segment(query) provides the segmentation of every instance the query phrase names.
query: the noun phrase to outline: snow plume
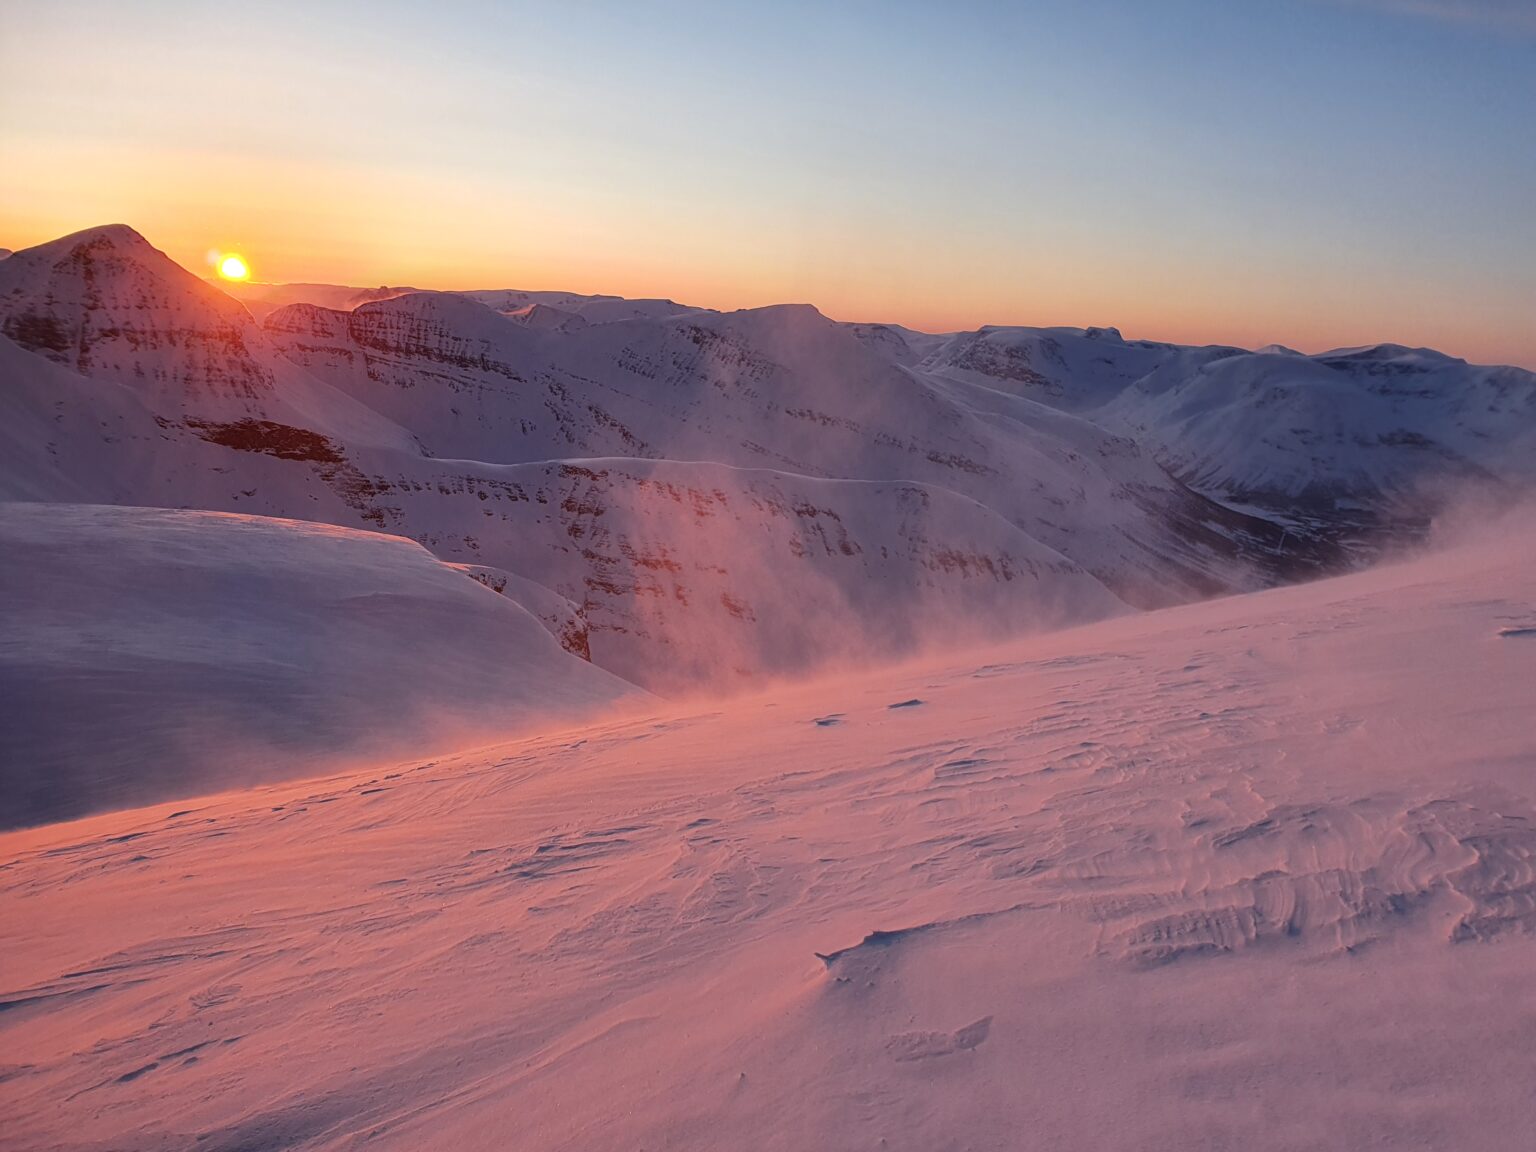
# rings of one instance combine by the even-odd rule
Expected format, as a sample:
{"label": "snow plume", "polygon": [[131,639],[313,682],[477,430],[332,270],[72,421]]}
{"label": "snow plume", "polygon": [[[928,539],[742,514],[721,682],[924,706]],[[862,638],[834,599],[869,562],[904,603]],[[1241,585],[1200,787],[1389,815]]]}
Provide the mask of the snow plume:
{"label": "snow plume", "polygon": [[1450,549],[1486,547],[1507,539],[1525,542],[1532,559],[1536,561],[1536,489],[1528,487],[1523,489],[1479,485],[1463,487],[1447,494],[1432,521],[1425,541],[1428,551],[1445,551]]}
{"label": "snow plume", "polygon": [[528,549],[508,563],[535,565],[521,573],[582,601],[594,662],[654,691],[670,694],[702,688],[712,693],[761,684],[764,679],[873,659],[908,655],[939,643],[1036,630],[1117,614],[1126,608],[1092,576],[980,505],[948,491],[918,484],[826,480],[769,471],[673,461],[591,460],[559,466],[550,502],[561,507],[568,548]]}

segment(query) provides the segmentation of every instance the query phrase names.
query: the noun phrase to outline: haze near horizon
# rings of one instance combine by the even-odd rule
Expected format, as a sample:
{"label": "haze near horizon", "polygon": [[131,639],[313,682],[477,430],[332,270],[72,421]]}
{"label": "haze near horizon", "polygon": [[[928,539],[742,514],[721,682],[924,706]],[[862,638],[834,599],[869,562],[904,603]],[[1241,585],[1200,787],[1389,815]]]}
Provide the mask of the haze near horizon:
{"label": "haze near horizon", "polygon": [[1526,4],[1290,1],[1266,5],[1095,1],[1025,6],[787,5],[768,10],[671,4],[640,11],[617,5],[282,5],[214,11],[180,4],[18,3],[0,51],[0,142],[11,168],[0,198],[0,243],[17,249],[114,219],[133,224],[186,267],[207,270],[208,252],[241,252],[254,279],[454,289],[509,287],[664,297],[723,309],[805,300],[834,317],[949,332],[987,324],[1114,325],[1132,337],[1256,347],[1275,342],[1311,351],[1386,341],[1437,348],[1476,362],[1536,365],[1536,118],[1536,29]]}

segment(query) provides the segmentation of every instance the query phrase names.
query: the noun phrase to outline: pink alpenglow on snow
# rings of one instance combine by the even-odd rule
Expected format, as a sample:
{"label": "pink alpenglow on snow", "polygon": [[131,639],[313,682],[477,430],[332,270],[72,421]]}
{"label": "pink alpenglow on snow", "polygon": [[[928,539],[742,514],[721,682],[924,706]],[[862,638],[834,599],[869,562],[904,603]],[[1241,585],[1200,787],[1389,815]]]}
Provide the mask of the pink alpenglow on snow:
{"label": "pink alpenglow on snow", "polygon": [[695,707],[663,706],[457,755],[253,788],[6,834],[0,900],[7,936],[0,1018],[11,1063],[0,1085],[6,1148],[613,1149],[1050,1147],[1103,1149],[1528,1148],[1536,1007],[1527,991],[1536,955],[1536,728],[1536,572],[1528,522],[1486,540],[1333,580],[1207,602]]}
{"label": "pink alpenglow on snow", "polygon": [[0,1059],[1,1152],[1534,1152],[1536,1109],[1536,89],[1534,0],[1096,0],[1091,4],[397,4],[8,3],[0,43]]}
{"label": "pink alpenglow on snow", "polygon": [[307,1149],[1089,1148],[1107,1150],[1528,1147],[1535,1011],[1525,985],[1536,955],[1536,581],[1528,500],[1536,451],[1536,374],[1392,344],[1302,353],[1128,340],[1117,329],[993,327],[942,334],[831,319],[807,304],[723,312],[667,300],[514,289],[448,291],[204,280],[117,224],[43,243],[0,260],[0,1033],[0,1151]]}

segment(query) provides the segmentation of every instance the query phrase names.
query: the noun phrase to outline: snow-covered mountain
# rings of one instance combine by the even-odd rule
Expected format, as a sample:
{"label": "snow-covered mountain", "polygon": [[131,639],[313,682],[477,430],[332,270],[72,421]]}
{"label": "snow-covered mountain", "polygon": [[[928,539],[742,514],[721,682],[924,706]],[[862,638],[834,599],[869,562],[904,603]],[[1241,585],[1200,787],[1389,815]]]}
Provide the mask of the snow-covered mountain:
{"label": "snow-covered mountain", "polygon": [[806,304],[720,313],[664,301],[506,290],[460,293],[299,285],[236,288],[265,318],[171,261],[128,227],[110,225],[53,241],[0,261],[0,499],[204,510],[305,521],[404,536],[526,609],[567,652],[656,692],[718,691],[822,666],[907,655],[931,645],[1065,625],[1319,574],[1345,564],[1336,526],[1390,520],[1410,494],[1464,481],[1516,483],[1534,427],[1532,374],[1474,367],[1430,353],[1380,348],[1315,357],[1126,341],[1114,329],[1014,329],[931,336],[891,325],[834,323]]}
{"label": "snow-covered mountain", "polygon": [[[415,447],[409,434],[342,394],[294,368],[263,336],[244,306],[186,272],[131,229],[116,224],[80,233],[17,253],[0,264],[0,331],[14,346],[93,382],[121,385],[150,411],[167,420],[218,423],[256,418],[386,446]],[[33,364],[11,357],[7,371],[7,397],[48,397],[48,388],[33,385]]]}
{"label": "snow-covered mountain", "polygon": [[1450,497],[1473,489],[1496,498],[1527,488],[1536,474],[1536,374],[1518,368],[1476,366],[1431,350],[1385,344],[1307,356],[1276,345],[1253,352],[1224,346],[1196,348],[1124,339],[1113,329],[986,328],[892,352],[889,337],[879,345],[896,360],[905,355],[919,373],[1022,396],[1079,414],[1145,442],[1168,469],[1201,493],[1328,537],[1345,528],[1369,552],[1369,530],[1388,533],[1424,523]]}
{"label": "snow-covered mountain", "polygon": [[[917,378],[806,305],[721,314],[650,301],[619,309],[611,298],[484,292],[510,315],[466,294],[406,293],[344,310],[289,303],[257,325],[243,307],[172,263],[129,229],[115,225],[21,252],[0,270],[8,459],[0,468],[0,489],[8,498],[213,509],[385,530],[420,541],[443,560],[493,567],[570,648],[645,685],[670,689],[874,654],[893,655],[955,631],[1044,626],[1273,581],[1272,525],[1226,511],[1175,482],[1128,439],[1041,405]],[[580,323],[527,324],[522,308],[561,308]]]}
{"label": "snow-covered mountain", "polygon": [[1276,350],[1160,365],[1119,396],[1103,413],[1106,421],[1143,432],[1159,443],[1161,459],[1196,488],[1278,513],[1350,518],[1362,512],[1383,522],[1428,515],[1447,491],[1524,489],[1536,475],[1536,374],[1511,367],[1480,367],[1429,350],[1380,345],[1310,356]]}
{"label": "snow-covered mountain", "polygon": [[416,291],[410,287],[384,285],[374,288],[361,288],[315,283],[277,284],[231,281],[209,278],[204,282],[244,304],[251,316],[259,322],[272,311],[293,303],[311,303],[334,308],[349,309],[370,301],[386,299]]}
{"label": "snow-covered mountain", "polygon": [[[1085,418],[1103,430],[1133,438],[1172,474],[1209,498],[1284,524],[1288,547],[1299,538],[1323,547],[1346,533],[1348,546],[1367,558],[1381,541],[1421,528],[1438,507],[1470,487],[1496,499],[1529,485],[1536,454],[1536,374],[1518,368],[1478,366],[1428,350],[1379,345],[1306,356],[1275,344],[1255,352],[1228,346],[1189,347],[1147,340],[1125,340],[1115,327],[1033,329],[989,326],[974,331],[935,336],[888,323],[842,324],[873,355],[966,406],[999,416],[1015,398]],[[558,293],[477,292],[465,294],[534,327],[563,329],[620,316],[583,310],[590,298]],[[704,312],[663,301],[643,301],[634,314],[662,318]],[[1292,575],[1321,557],[1296,556]],[[322,294],[301,297],[319,305]]]}
{"label": "snow-covered mountain", "polygon": [[412,430],[431,454],[506,463],[573,456],[614,455],[712,462],[844,480],[918,481],[973,499],[1084,568],[1122,597],[1140,604],[1167,603],[1214,591],[1253,586],[1272,569],[1267,523],[1240,518],[1186,490],[1125,438],[1053,409],[933,384],[874,354],[855,336],[808,306],[780,306],[727,314],[689,312],[669,317],[530,329],[460,296],[417,293],[343,313],[300,306],[271,313],[264,327],[282,350],[318,376]]}
{"label": "snow-covered mountain", "polygon": [[[462,294],[506,315],[521,315],[535,309],[580,316],[583,321],[596,322],[633,318],[657,318],[700,310],[667,299],[630,299],[608,295],[588,295],[556,291],[483,290],[466,292]],[[366,303],[390,299],[419,291],[411,287],[385,286],[362,288],[313,283],[273,284],[253,282],[232,282],[210,278],[206,282],[244,304],[255,320],[263,321],[271,312],[291,304],[307,304],[348,311]]]}

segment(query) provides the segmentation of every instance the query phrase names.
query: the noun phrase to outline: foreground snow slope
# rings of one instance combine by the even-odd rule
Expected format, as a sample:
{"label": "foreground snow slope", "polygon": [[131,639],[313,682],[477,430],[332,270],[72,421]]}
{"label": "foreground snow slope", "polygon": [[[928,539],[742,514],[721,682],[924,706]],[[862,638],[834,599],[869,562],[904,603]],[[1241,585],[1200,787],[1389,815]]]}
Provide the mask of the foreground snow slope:
{"label": "foreground snow slope", "polygon": [[2,1145],[38,1149],[895,1149],[1528,1149],[1536,1012],[1529,976],[1536,959],[1536,574],[1527,531],[1506,529],[1500,542],[1345,578],[1097,624],[948,660],[513,743],[465,756],[94,819],[0,837],[0,917],[9,928],[0,986]]}
{"label": "foreground snow slope", "polygon": [[479,734],[558,724],[644,693],[565,651],[530,613],[409,541],[379,534],[277,519],[202,512],[95,506],[0,503],[0,780],[0,826],[11,826],[309,772],[328,759],[418,754]]}

